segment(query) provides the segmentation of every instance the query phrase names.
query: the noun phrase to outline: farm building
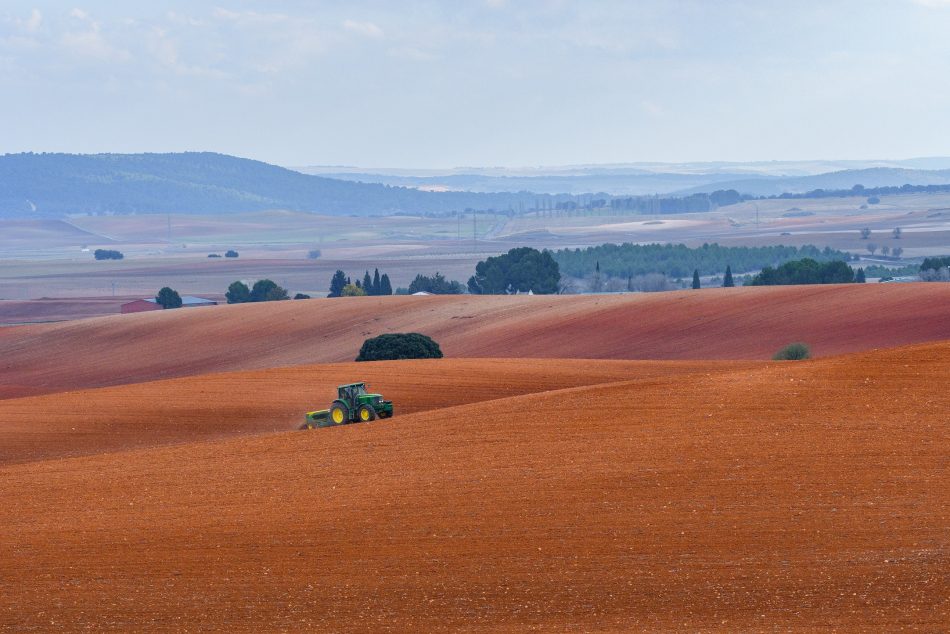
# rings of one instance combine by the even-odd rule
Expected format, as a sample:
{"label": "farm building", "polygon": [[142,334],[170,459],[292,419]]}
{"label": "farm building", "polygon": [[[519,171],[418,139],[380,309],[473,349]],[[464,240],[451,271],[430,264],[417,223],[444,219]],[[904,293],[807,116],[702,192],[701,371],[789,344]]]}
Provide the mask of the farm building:
{"label": "farm building", "polygon": [[[122,314],[142,312],[157,310],[162,310],[162,306],[158,304],[155,298],[146,298],[132,301],[121,305],[120,310]],[[181,297],[182,301],[182,308],[217,305],[217,301],[199,297],[185,295]]]}

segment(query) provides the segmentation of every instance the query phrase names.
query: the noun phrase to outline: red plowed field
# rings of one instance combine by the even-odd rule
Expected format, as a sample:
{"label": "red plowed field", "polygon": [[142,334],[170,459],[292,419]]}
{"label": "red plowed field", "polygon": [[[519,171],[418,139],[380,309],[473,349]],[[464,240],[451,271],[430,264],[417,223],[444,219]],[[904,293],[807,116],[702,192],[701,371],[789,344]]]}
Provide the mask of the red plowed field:
{"label": "red plowed field", "polygon": [[353,298],[210,307],[106,317],[63,323],[0,329],[0,398],[216,372],[353,360],[365,338],[382,333],[416,331],[435,337],[448,357],[608,358],[613,359],[768,359],[779,347],[794,341],[805,341],[820,356],[950,338],[950,284],[872,284],[868,285],[743,288],[616,296],[413,297]]}
{"label": "red plowed field", "polygon": [[15,630],[208,631],[432,631],[777,630],[946,631],[950,622],[950,440],[949,343],[818,360],[552,391],[417,413],[376,424],[235,439],[0,467],[0,626]]}
{"label": "red plowed field", "polygon": [[235,436],[294,430],[301,424],[307,411],[327,408],[336,395],[336,386],[356,380],[367,380],[369,389],[394,401],[398,415],[537,392],[587,385],[698,373],[712,373],[757,365],[752,362],[671,362],[505,359],[445,359],[390,362],[331,364],[217,374],[0,401],[0,464],[105,452]]}

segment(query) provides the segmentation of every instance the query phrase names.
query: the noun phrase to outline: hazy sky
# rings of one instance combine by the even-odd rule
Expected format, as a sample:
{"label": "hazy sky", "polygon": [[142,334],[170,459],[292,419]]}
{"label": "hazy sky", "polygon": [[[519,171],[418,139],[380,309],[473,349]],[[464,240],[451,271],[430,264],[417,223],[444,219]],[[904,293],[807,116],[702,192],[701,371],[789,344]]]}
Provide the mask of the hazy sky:
{"label": "hazy sky", "polygon": [[834,158],[897,158],[950,154],[950,0],[809,0],[637,1],[499,0],[409,1],[204,0],[142,2],[3,0],[0,10],[0,153],[26,151],[113,152],[212,150],[288,165],[333,164],[372,166],[546,165],[609,162]]}

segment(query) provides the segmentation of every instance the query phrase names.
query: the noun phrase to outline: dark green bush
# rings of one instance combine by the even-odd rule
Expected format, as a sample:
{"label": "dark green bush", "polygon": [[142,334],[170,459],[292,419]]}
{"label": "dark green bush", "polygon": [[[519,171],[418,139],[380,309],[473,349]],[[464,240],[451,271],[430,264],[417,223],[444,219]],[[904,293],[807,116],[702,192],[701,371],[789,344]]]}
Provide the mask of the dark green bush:
{"label": "dark green bush", "polygon": [[779,350],[773,357],[773,360],[802,360],[810,358],[810,352],[808,347],[805,343],[796,342],[788,345]]}
{"label": "dark green bush", "polygon": [[161,288],[156,296],[156,302],[165,309],[172,309],[182,307],[182,300],[178,292],[168,287]]}
{"label": "dark green bush", "polygon": [[382,335],[365,340],[356,361],[394,360],[406,359],[442,358],[443,355],[438,344],[429,337],[418,333],[396,333]]}
{"label": "dark green bush", "polygon": [[120,260],[124,258],[124,255],[120,252],[116,250],[96,249],[94,252],[94,256],[96,260]]}

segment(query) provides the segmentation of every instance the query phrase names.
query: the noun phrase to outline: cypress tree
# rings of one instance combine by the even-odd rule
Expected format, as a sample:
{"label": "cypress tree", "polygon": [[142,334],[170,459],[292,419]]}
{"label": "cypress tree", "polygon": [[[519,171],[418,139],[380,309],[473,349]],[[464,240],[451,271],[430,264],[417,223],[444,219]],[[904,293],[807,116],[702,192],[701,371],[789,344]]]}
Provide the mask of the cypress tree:
{"label": "cypress tree", "polygon": [[731,266],[728,264],[724,278],[723,287],[733,287],[735,286],[733,278],[731,271]]}
{"label": "cypress tree", "polygon": [[380,281],[380,295],[392,295],[393,291],[390,280],[388,274],[382,274]]}
{"label": "cypress tree", "polygon": [[379,270],[380,269],[376,268],[374,274],[372,284],[372,290],[371,295],[381,295],[381,280]]}
{"label": "cypress tree", "polygon": [[863,268],[859,268],[855,276],[855,283],[866,283],[866,276],[865,272]]}
{"label": "cypress tree", "polygon": [[369,273],[367,269],[364,276],[361,287],[366,291],[367,295],[373,295],[373,283]]}
{"label": "cypress tree", "polygon": [[692,287],[694,289],[700,289],[701,287],[698,269],[695,269],[693,274]]}

